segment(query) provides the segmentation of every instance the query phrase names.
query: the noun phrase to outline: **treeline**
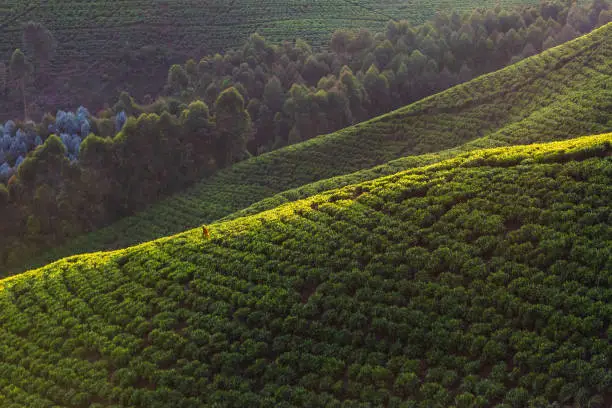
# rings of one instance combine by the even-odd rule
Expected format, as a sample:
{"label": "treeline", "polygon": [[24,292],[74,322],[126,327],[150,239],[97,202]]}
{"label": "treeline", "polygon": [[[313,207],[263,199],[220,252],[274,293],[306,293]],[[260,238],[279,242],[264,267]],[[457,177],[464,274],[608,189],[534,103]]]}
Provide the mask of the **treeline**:
{"label": "treeline", "polygon": [[249,142],[249,150],[255,154],[331,132],[411,103],[487,72],[495,70],[570,40],[612,20],[612,11],[608,1],[595,0],[585,7],[571,2],[543,2],[539,5],[507,10],[498,7],[490,10],[477,10],[469,14],[438,14],[434,20],[414,28],[407,21],[389,22],[384,33],[372,33],[366,30],[353,31],[341,30],[334,33],[327,50],[316,52],[304,41],[286,42],[278,46],[269,43],[259,35],[253,35],[241,49],[203,58],[199,63],[191,59],[183,66],[173,65],[169,73],[165,94],[186,101],[201,99],[210,104],[224,88],[235,86],[245,98],[255,129],[254,139]]}
{"label": "treeline", "polygon": [[[220,94],[215,103],[215,117],[211,116],[208,107],[201,101],[193,102],[176,117],[167,112],[160,114],[144,114],[137,118],[130,117],[117,135],[113,138],[90,135],[80,144],[78,161],[71,160],[69,148],[72,139],[62,139],[54,134],[48,135],[45,141],[21,162],[6,186],[0,183],[0,265],[13,264],[45,248],[53,246],[69,237],[100,227],[144,207],[163,196],[186,186],[192,181],[241,158],[252,125],[241,95],[231,87]],[[98,134],[106,121],[95,118],[92,122],[92,131]]]}
{"label": "treeline", "polygon": [[[132,213],[207,174],[251,154],[256,154],[336,130],[391,110],[569,40],[611,20],[612,10],[606,0],[597,0],[585,7],[565,2],[549,2],[513,10],[496,9],[465,14],[438,15],[434,20],[415,28],[406,22],[389,22],[386,32],[374,34],[366,30],[352,31],[340,30],[333,34],[328,50],[316,52],[302,40],[274,45],[255,33],[240,49],[173,66],[170,70],[164,97],[138,105],[128,94],[122,94],[116,105],[91,118],[91,137],[79,136],[79,158],[63,150],[77,139],[72,134],[69,143],[49,137],[48,126],[40,126],[44,144],[19,163],[19,168],[5,187],[0,184],[0,207],[4,216],[0,222],[0,265],[12,264],[43,249]],[[124,112],[131,118],[116,137],[116,117]],[[30,125],[17,122],[14,132]],[[57,118],[47,115],[42,121],[51,123]],[[9,158],[14,167],[18,158]]]}

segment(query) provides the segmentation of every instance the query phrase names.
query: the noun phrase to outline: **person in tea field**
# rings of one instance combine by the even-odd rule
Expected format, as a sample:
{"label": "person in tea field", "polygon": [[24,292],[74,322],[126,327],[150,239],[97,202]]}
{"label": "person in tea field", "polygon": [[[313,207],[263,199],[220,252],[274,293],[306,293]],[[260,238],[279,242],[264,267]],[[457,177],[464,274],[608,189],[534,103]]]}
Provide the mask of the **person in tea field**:
{"label": "person in tea field", "polygon": [[202,231],[203,239],[209,239],[210,237],[210,233],[207,227],[208,226],[202,226]]}

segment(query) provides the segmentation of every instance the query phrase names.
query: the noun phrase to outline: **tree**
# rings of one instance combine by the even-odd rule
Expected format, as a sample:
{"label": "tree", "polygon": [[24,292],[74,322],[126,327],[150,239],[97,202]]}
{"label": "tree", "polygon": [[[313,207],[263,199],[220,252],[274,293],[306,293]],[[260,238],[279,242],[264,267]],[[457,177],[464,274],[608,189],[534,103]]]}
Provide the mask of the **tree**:
{"label": "tree", "polygon": [[316,58],[312,56],[308,56],[304,65],[302,72],[302,76],[308,83],[312,85],[316,85],[320,78],[326,75],[330,72],[329,66],[323,61],[321,61]]}
{"label": "tree", "polygon": [[197,77],[197,65],[195,61],[196,60],[190,59],[186,62],[185,67],[185,71],[191,79],[191,80],[195,81]]}
{"label": "tree", "polygon": [[378,45],[374,51],[374,54],[376,61],[377,66],[381,69],[385,69],[393,57],[395,52],[392,44],[389,40],[385,40],[384,42]]}
{"label": "tree", "polygon": [[5,185],[1,183],[0,184],[0,208],[3,208],[8,204],[9,200],[9,194],[7,189]]}
{"label": "tree", "polygon": [[612,22],[612,9],[608,10],[602,10],[599,15],[597,25],[602,26],[608,23],[608,22]]}
{"label": "tree", "polygon": [[46,65],[53,56],[55,52],[57,45],[56,41],[51,32],[42,24],[37,22],[30,21],[24,24],[23,29],[22,40],[24,49],[36,62],[40,71],[42,71]]}
{"label": "tree", "polygon": [[117,103],[113,107],[113,111],[118,112],[125,112],[126,115],[136,115],[141,112],[137,111],[135,102],[133,98],[127,92],[123,91],[120,95]]}
{"label": "tree", "polygon": [[567,19],[566,20],[567,24],[574,28],[574,29],[580,33],[585,33],[592,29],[590,25],[588,17],[584,9],[574,2],[568,11]]}
{"label": "tree", "polygon": [[312,47],[307,42],[302,39],[298,38],[296,41],[295,45],[295,49],[296,49],[299,55],[299,57],[302,61],[306,59],[307,57],[312,55],[313,53]]}
{"label": "tree", "polygon": [[[61,219],[67,220],[71,218],[79,217],[78,212],[63,200],[59,199],[60,194],[66,196],[67,190],[77,176],[70,169],[70,163],[66,155],[67,150],[64,144],[58,136],[52,134],[43,144],[24,160],[17,170],[16,180],[11,187],[10,195],[21,203],[25,205],[24,210],[30,215],[28,228],[31,232],[47,234],[58,239],[62,234]],[[76,222],[72,225],[76,227],[81,223]]]}
{"label": "tree", "polygon": [[325,130],[328,132],[332,132],[350,125],[352,122],[352,115],[350,111],[348,98],[341,89],[333,88],[327,94],[327,104],[325,108],[325,112],[328,120],[329,129]]}
{"label": "tree", "polygon": [[183,127],[183,144],[187,144],[193,147],[195,158],[198,162],[191,171],[197,174],[197,170],[203,168],[205,162],[212,152],[212,148],[214,141],[214,125],[211,119],[208,106],[203,101],[197,101],[191,103],[187,109],[182,112],[181,119],[181,124]]}
{"label": "tree", "polygon": [[525,389],[521,387],[517,387],[519,388],[514,388],[509,391],[506,395],[505,400],[511,407],[516,408],[526,406],[527,402],[529,398],[529,392]]}
{"label": "tree", "polygon": [[221,92],[215,103],[217,138],[217,158],[219,159],[221,166],[229,165],[241,155],[245,151],[247,142],[251,131],[251,119],[244,105],[244,98],[233,86]]}
{"label": "tree", "polygon": [[181,65],[175,64],[170,67],[168,78],[168,86],[171,92],[175,92],[179,93],[186,89],[189,84],[189,80],[188,76],[186,72]]}
{"label": "tree", "polygon": [[348,66],[344,66],[341,70],[340,77],[340,82],[348,99],[352,120],[354,123],[363,120],[367,116],[364,107],[365,95],[365,91],[362,85]]}
{"label": "tree", "polygon": [[543,43],[542,45],[542,49],[545,50],[554,47],[558,45],[557,41],[552,37],[548,37]]}
{"label": "tree", "polygon": [[6,89],[7,79],[7,69],[6,64],[2,63],[0,63],[0,95],[3,95]]}
{"label": "tree", "polygon": [[11,75],[15,80],[19,81],[20,86],[23,100],[24,120],[27,120],[27,107],[25,87],[25,83],[27,78],[31,71],[31,66],[27,60],[24,54],[20,49],[16,49],[12,55],[10,63],[10,69]]}
{"label": "tree", "polygon": [[[289,96],[285,105],[285,111],[291,118],[294,123],[289,135],[289,143],[294,143],[314,137],[317,133],[317,126],[322,124],[315,117],[318,111],[318,107],[309,88],[306,85],[294,84],[289,91]],[[322,102],[323,95],[319,95],[319,102]]]}
{"label": "tree", "polygon": [[263,94],[263,101],[266,106],[273,112],[278,112],[282,109],[282,105],[284,100],[284,96],[281,82],[275,75],[269,79],[265,86]]}
{"label": "tree", "polygon": [[461,67],[459,73],[458,78],[460,82],[466,82],[470,80],[473,76],[473,74],[470,68],[464,62]]}
{"label": "tree", "polygon": [[389,104],[389,83],[385,76],[381,75],[379,71],[374,64],[373,64],[367,72],[364,78],[364,87],[369,98],[370,106],[369,113],[372,115],[377,115],[387,111]]}
{"label": "tree", "polygon": [[572,26],[569,24],[565,24],[567,25],[564,25],[561,31],[556,35],[556,39],[559,44],[561,44],[569,41],[579,36],[580,35],[578,31]]}
{"label": "tree", "polygon": [[527,42],[533,44],[537,50],[541,47],[541,45],[545,38],[545,33],[542,27],[537,24],[533,24],[527,29],[526,40]]}
{"label": "tree", "polygon": [[92,134],[85,138],[80,149],[80,163],[83,169],[81,178],[85,187],[83,192],[86,196],[89,203],[92,203],[88,207],[89,218],[94,225],[101,222],[107,222],[107,217],[111,214],[116,214],[120,204],[120,192],[115,171],[118,167],[117,157],[114,153],[115,147],[113,141],[110,137],[100,137]]}
{"label": "tree", "polygon": [[342,54],[346,53],[352,40],[354,35],[349,31],[344,29],[340,29],[335,31],[332,36],[330,43],[330,47],[334,52],[338,54]]}
{"label": "tree", "polygon": [[532,44],[528,42],[523,49],[522,53],[521,51],[521,55],[524,59],[525,58],[533,56],[537,54],[537,50],[536,49]]}
{"label": "tree", "polygon": [[425,67],[427,63],[427,57],[422,53],[418,50],[414,50],[411,54],[407,61],[407,67],[409,72],[414,76],[420,75]]}
{"label": "tree", "polygon": [[267,43],[264,37],[257,33],[253,33],[249,38],[245,44],[243,48],[243,54],[245,58],[252,58],[257,64],[264,63],[268,64],[273,62],[276,57],[276,51],[274,47]]}
{"label": "tree", "polygon": [[368,49],[371,48],[374,41],[372,33],[366,29],[360,29],[356,35],[352,40],[348,46],[347,51],[352,54],[355,54]]}

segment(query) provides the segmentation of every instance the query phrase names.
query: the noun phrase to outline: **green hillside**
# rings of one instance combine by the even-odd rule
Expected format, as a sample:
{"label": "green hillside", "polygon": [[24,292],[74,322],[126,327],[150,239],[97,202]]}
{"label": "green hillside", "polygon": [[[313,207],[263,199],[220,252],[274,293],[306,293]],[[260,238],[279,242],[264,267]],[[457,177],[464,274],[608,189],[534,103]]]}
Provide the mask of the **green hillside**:
{"label": "green hillside", "polygon": [[[184,193],[162,201],[146,211],[91,234],[79,238],[31,262],[31,267],[74,254],[122,247],[176,233],[203,223],[219,219],[286,190],[297,189],[258,204],[254,210],[271,208],[285,201],[299,198],[340,186],[374,178],[408,168],[433,162],[472,148],[562,139],[612,130],[609,112],[612,105],[611,66],[612,44],[607,40],[612,34],[612,23],[590,34],[504,69],[484,76],[365,123],[239,163],[201,182]],[[442,156],[404,157],[411,155],[420,155],[461,147]],[[23,266],[15,265],[13,272],[23,270]],[[370,170],[355,174],[351,173],[366,169]],[[322,181],[314,186],[307,184]]]}
{"label": "green hillside", "polygon": [[[161,91],[171,64],[184,62],[189,58],[197,58],[241,46],[251,33],[258,32],[275,41],[304,39],[316,46],[327,45],[332,34],[338,28],[366,28],[381,32],[388,21],[404,19],[419,24],[433,17],[437,11],[453,9],[466,12],[483,6],[481,1],[469,0],[455,1],[450,4],[445,0],[420,0],[416,2],[405,0],[291,0],[287,1],[269,0],[111,0],[107,1],[51,0],[39,1],[7,0],[0,3],[0,63],[7,63],[14,49],[22,46],[22,24],[32,20],[42,23],[51,30],[57,40],[57,52],[46,72],[48,77],[36,86],[37,96],[35,102],[46,107],[76,108],[80,103],[94,110],[101,109],[104,102],[113,104],[121,91],[132,92],[142,98],[147,94],[155,96]],[[0,104],[0,115],[5,119],[19,117],[20,110],[8,104]],[[538,4],[533,0],[502,0],[499,5],[508,7],[524,4]]]}
{"label": "green hillside", "polygon": [[[417,24],[432,18],[436,12],[452,8],[464,13],[483,6],[482,2],[467,0],[449,2],[444,0],[420,0],[415,2],[404,0],[330,0],[291,0],[287,1],[269,0],[262,1],[248,0],[204,0],[120,0],[104,1],[52,0],[33,2],[18,0],[6,0],[0,7],[0,16],[6,35],[1,54],[11,52],[11,43],[16,44],[20,42],[19,22],[33,20],[42,22],[56,34],[61,43],[68,44],[63,51],[66,59],[78,55],[79,49],[73,46],[77,38],[82,46],[98,50],[98,58],[114,57],[114,52],[128,41],[133,48],[154,44],[170,44],[182,51],[188,52],[201,48],[214,52],[241,45],[250,34],[258,32],[272,39],[283,40],[299,37],[320,45],[327,43],[330,35],[336,28],[367,28],[381,30],[389,19],[405,19]],[[538,3],[530,0],[504,0],[497,3],[503,6]]]}
{"label": "green hillside", "polygon": [[611,346],[612,221],[611,212],[612,133],[554,143],[473,151],[468,155],[321,194],[256,215],[211,225],[211,239],[203,241],[199,229],[120,251],[73,257],[0,282],[0,407],[267,407],[271,406],[404,407],[548,407],[552,402],[585,406],[601,406],[612,397]]}

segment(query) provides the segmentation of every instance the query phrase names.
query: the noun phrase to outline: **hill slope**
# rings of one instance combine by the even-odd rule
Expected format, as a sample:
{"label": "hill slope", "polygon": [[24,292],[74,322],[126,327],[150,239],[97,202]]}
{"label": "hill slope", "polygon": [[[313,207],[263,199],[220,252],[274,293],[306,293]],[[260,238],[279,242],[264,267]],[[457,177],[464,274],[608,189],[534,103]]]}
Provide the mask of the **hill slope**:
{"label": "hill slope", "polygon": [[512,407],[546,406],[552,401],[584,405],[611,400],[612,376],[607,372],[612,358],[612,288],[612,224],[611,213],[612,133],[547,144],[474,151],[462,159],[454,159],[322,194],[253,216],[211,225],[212,239],[203,242],[198,229],[124,250],[73,257],[0,282],[0,404],[4,407],[91,407],[308,406],[493,406],[502,401]]}
{"label": "hill slope", "polygon": [[[484,76],[365,123],[242,162],[199,183],[188,191],[154,205],[147,211],[75,240],[33,261],[30,266],[38,266],[72,254],[122,247],[176,233],[199,224],[219,219],[275,194],[314,182],[370,168],[404,156],[423,154],[461,146],[471,141],[464,149],[504,144],[527,143],[573,137],[612,130],[609,112],[612,105],[612,87],[604,85],[612,82],[612,43],[606,39],[612,35],[612,23],[590,34],[504,69]],[[270,208],[288,199],[294,199],[342,185],[365,180],[448,157],[444,155],[439,157],[407,158],[363,173],[302,188],[302,192],[290,191],[278,201],[269,201],[258,208]],[[23,270],[21,265],[16,265],[13,272]]]}
{"label": "hill slope", "polygon": [[[318,45],[326,44],[333,30],[340,28],[361,28],[382,29],[389,19],[403,19],[419,24],[431,19],[437,11],[449,9],[447,2],[440,0],[419,1],[393,0],[376,1],[372,0],[292,0],[288,1],[268,0],[263,1],[247,0],[208,0],[204,2],[197,0],[128,0],[86,2],[75,0],[49,0],[32,4],[21,0],[6,0],[0,7],[0,16],[6,37],[0,50],[0,54],[6,54],[14,44],[21,43],[19,23],[29,20],[42,22],[54,32],[60,43],[67,45],[62,50],[62,56],[67,60],[80,50],[73,49],[75,37],[79,39],[80,45],[96,51],[96,60],[106,57],[114,57],[116,50],[126,46],[126,42],[136,49],[146,45],[164,44],[183,52],[189,53],[200,48],[213,53],[241,45],[250,34],[257,32],[275,40],[290,40],[298,37]],[[468,12],[482,6],[482,2],[471,0],[453,1],[452,8],[460,12]],[[530,0],[504,0],[499,2],[500,6],[538,3]]]}
{"label": "hill slope", "polygon": [[[421,23],[432,17],[437,10],[449,8],[443,0],[409,2],[405,0],[292,0],[288,1],[268,0],[263,1],[247,0],[112,0],[106,1],[50,0],[31,2],[20,0],[5,0],[0,6],[0,31],[3,40],[0,44],[0,62],[8,62],[13,50],[21,46],[21,24],[31,20],[43,23],[54,33],[58,43],[57,54],[47,72],[52,80],[37,85],[37,104],[65,109],[85,105],[94,110],[100,109],[103,102],[115,103],[120,91],[129,91],[141,98],[147,93],[157,96],[165,82],[170,65],[239,46],[254,32],[258,32],[275,41],[303,38],[315,45],[326,44],[336,28],[369,28],[380,32],[389,19],[407,19],[414,23]],[[472,0],[453,1],[453,8],[464,11],[482,7],[482,3]],[[1,104],[0,116],[5,120],[18,117],[19,111],[8,104]],[[536,4],[534,0],[503,0],[501,5]]]}

